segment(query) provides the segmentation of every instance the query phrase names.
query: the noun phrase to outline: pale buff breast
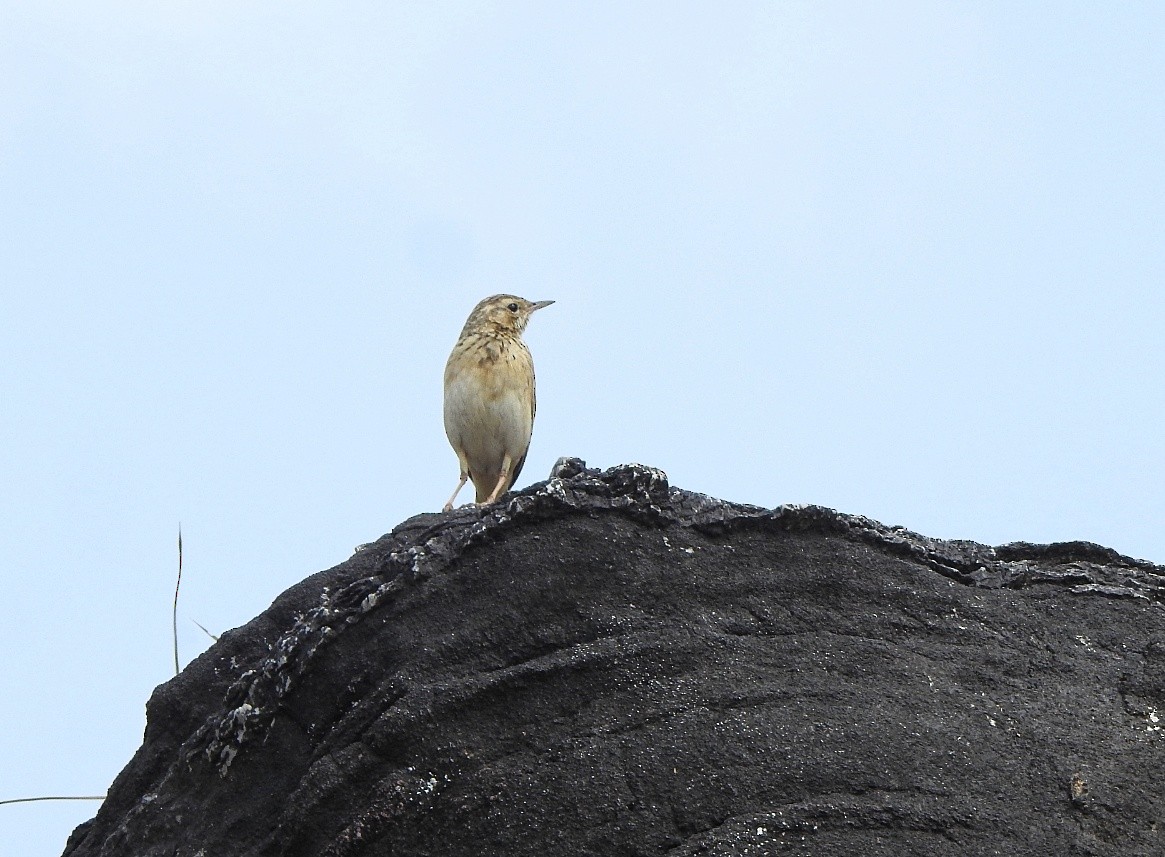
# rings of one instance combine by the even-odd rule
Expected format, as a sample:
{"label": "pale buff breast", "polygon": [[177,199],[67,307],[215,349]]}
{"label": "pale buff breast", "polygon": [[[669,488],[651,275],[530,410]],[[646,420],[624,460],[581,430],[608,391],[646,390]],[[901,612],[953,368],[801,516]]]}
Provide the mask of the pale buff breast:
{"label": "pale buff breast", "polygon": [[533,363],[529,351],[520,340],[512,339],[501,343],[491,342],[486,350],[480,347],[472,351],[457,349],[451,355],[445,370],[444,424],[450,443],[465,456],[475,486],[480,490],[491,490],[500,473],[504,458],[508,455],[514,464],[511,476],[515,477],[528,447],[532,432],[535,407]]}

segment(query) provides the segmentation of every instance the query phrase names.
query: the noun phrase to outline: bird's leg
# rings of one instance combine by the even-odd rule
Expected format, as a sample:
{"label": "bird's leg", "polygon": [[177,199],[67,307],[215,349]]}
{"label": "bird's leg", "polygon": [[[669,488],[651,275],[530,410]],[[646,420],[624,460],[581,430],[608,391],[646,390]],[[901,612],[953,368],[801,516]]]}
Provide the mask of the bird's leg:
{"label": "bird's leg", "polygon": [[454,501],[460,491],[466,483],[469,477],[469,470],[467,461],[459,453],[460,476],[459,481],[453,493],[443,508],[444,513],[452,510]]}
{"label": "bird's leg", "polygon": [[513,463],[511,456],[507,454],[504,457],[498,481],[493,491],[485,502],[487,504],[495,502],[504,492],[508,482]]}
{"label": "bird's leg", "polygon": [[453,503],[460,491],[466,483],[468,479],[468,474],[463,472],[460,477],[459,481],[453,493],[442,509],[445,512],[450,512],[453,508]]}

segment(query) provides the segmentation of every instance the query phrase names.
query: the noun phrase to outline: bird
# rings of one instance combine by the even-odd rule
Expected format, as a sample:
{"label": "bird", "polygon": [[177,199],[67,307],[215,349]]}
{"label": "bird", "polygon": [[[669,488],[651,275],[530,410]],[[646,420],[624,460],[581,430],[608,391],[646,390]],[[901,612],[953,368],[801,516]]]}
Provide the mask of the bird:
{"label": "bird", "polygon": [[498,294],[481,300],[470,314],[449,357],[444,372],[444,427],[449,441],[458,459],[461,474],[456,488],[442,510],[448,512],[467,480],[473,480],[477,504],[493,503],[513,486],[523,467],[530,442],[536,409],[535,380],[533,359],[521,336],[534,312],[554,303],[551,299],[533,302],[511,294]]}

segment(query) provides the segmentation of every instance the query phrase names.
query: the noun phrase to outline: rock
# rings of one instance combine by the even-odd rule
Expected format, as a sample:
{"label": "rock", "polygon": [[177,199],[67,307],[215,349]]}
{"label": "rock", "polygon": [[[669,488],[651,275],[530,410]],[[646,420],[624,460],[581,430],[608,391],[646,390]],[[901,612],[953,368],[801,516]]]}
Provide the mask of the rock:
{"label": "rock", "polygon": [[1165,569],[1086,543],[992,546],[934,539],[818,506],[759,509],[672,488],[661,471],[632,464],[599,472],[566,458],[547,480],[491,506],[413,517],[342,564],[302,581],[246,626],[231,632],[151,696],[144,744],[114,783],[96,818],[76,829],[66,857],[473,855],[930,855],[1162,855],[1165,799],[1159,784],[1165,764]]}

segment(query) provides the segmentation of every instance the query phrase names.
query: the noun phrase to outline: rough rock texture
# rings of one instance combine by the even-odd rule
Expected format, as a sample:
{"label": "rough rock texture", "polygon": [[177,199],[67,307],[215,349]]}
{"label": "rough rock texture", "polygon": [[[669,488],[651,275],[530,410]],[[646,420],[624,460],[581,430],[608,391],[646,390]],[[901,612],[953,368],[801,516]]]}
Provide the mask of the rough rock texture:
{"label": "rough rock texture", "polygon": [[66,856],[370,855],[928,855],[1165,855],[1165,722],[1165,570],[1088,543],[991,546],[933,539],[820,507],[759,509],[670,488],[661,471],[630,465],[599,473],[572,459],[559,462],[551,479],[488,507],[417,516],[339,565],[289,589],[261,616],[229,634],[150,698],[144,745],[113,785],[97,817],[76,829]]}

